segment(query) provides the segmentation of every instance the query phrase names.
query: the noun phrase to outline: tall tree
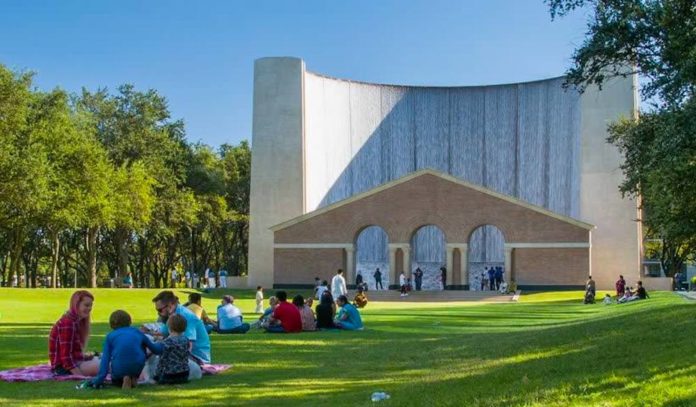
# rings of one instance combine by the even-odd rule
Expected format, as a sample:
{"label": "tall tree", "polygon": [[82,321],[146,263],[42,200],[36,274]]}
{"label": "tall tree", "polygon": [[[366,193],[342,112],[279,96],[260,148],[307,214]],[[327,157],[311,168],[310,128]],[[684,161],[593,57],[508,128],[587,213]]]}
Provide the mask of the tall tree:
{"label": "tall tree", "polygon": [[622,168],[626,178],[619,188],[624,195],[641,198],[644,210],[642,220],[649,235],[663,239],[662,262],[669,275],[680,269],[685,260],[693,258],[696,250],[696,115],[696,0],[546,0],[553,18],[562,16],[581,8],[590,11],[586,39],[573,55],[573,65],[568,72],[568,84],[577,86],[581,90],[591,84],[601,86],[614,77],[637,73],[646,79],[641,94],[651,101],[651,110],[644,112],[639,120],[625,119],[611,126],[609,141],[618,146],[625,159]]}

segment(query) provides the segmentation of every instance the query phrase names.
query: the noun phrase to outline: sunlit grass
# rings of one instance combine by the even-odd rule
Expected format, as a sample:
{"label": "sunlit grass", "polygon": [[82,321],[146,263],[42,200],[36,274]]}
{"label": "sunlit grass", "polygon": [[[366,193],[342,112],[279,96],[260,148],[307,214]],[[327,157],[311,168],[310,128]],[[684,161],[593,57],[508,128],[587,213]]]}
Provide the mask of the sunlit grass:
{"label": "sunlit grass", "polygon": [[[379,404],[396,406],[457,405],[585,406],[590,405],[696,405],[696,367],[692,350],[696,329],[693,322],[694,304],[670,293],[652,293],[652,300],[619,305],[581,305],[582,292],[525,294],[517,304],[371,302],[362,314],[367,330],[360,332],[319,332],[282,336],[251,332],[245,335],[212,336],[213,362],[234,364],[230,371],[181,386],[143,386],[128,392],[112,388],[96,391],[76,390],[71,382],[0,383],[0,404],[41,405],[221,405],[369,405],[372,391],[387,391],[392,398]],[[0,369],[43,363],[47,360],[47,334],[52,324],[66,308],[72,290],[42,290],[0,289]],[[117,308],[130,312],[136,324],[151,322],[155,315],[151,300],[159,290],[94,290],[93,334],[89,347],[96,351],[108,330],[108,315]],[[234,294],[248,321],[254,319],[253,291],[225,291]],[[212,315],[222,293],[204,294],[204,305]],[[180,289],[179,295],[183,300],[189,291]]]}

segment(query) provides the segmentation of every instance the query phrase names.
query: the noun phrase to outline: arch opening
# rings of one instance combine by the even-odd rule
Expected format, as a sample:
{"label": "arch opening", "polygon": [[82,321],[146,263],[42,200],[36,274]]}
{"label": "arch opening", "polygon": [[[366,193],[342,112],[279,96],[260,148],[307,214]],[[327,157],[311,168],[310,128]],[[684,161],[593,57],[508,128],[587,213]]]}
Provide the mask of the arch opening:
{"label": "arch opening", "polygon": [[[443,288],[441,269],[446,266],[446,240],[445,235],[439,227],[434,225],[426,225],[419,228],[413,235],[411,239],[411,276],[415,276],[416,270],[420,268],[422,272],[422,279],[421,290],[442,290]],[[415,290],[418,285],[414,278],[412,284]]]}
{"label": "arch opening", "polygon": [[[378,288],[376,274],[376,270],[379,269],[381,278],[381,288],[386,289],[389,287],[390,274],[389,253],[389,241],[387,233],[379,226],[374,225],[364,228],[358,235],[355,243],[356,251],[356,266],[355,278],[361,274],[364,283],[367,283],[369,289],[374,289]],[[354,284],[356,281],[352,281],[348,284]]]}
{"label": "arch opening", "polygon": [[493,225],[482,225],[473,231],[469,239],[468,267],[469,279],[469,286],[471,291],[484,291],[498,288],[495,283],[491,284],[489,270],[493,270],[492,276],[495,282],[495,271],[499,268],[502,273],[503,281],[507,280],[506,272],[509,271],[504,270],[505,260],[505,239],[501,230]]}

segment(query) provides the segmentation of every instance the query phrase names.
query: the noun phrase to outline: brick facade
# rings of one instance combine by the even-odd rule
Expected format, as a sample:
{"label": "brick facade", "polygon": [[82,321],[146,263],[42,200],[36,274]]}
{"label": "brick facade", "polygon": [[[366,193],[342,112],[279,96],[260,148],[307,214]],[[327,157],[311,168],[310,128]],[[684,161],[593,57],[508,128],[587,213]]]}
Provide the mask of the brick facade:
{"label": "brick facade", "polygon": [[[513,250],[512,262],[513,276],[519,276],[519,284],[542,285],[582,285],[589,274],[590,232],[592,226],[494,192],[462,182],[451,177],[428,170],[422,171],[327,207],[289,221],[273,228],[275,244],[284,247],[299,245],[353,244],[361,231],[372,224],[382,227],[387,234],[390,243],[410,242],[412,235],[422,226],[431,224],[440,227],[448,243],[467,243],[474,230],[483,225],[494,225],[503,233],[506,244],[533,244],[540,245],[587,244],[582,248],[517,248]],[[278,285],[299,284],[311,284],[315,276],[331,276],[337,268],[347,268],[346,250],[339,248],[276,248],[274,252],[274,283]],[[450,284],[457,286],[462,283],[462,255],[455,249]],[[401,250],[397,250],[395,269],[400,271],[404,262]]]}

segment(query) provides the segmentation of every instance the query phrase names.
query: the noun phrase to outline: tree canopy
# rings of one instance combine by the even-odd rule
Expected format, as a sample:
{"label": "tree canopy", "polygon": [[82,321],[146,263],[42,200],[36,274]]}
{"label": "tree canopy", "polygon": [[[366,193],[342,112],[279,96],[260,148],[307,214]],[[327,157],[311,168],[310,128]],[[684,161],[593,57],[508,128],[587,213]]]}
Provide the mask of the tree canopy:
{"label": "tree canopy", "polygon": [[642,221],[648,236],[662,239],[663,243],[659,255],[666,271],[671,274],[680,270],[685,261],[693,258],[696,251],[696,102],[694,98],[696,89],[696,0],[547,0],[553,19],[581,9],[589,12],[588,29],[584,43],[573,53],[573,63],[567,74],[567,84],[583,90],[589,85],[601,86],[615,77],[638,74],[645,80],[641,91],[644,98],[650,100],[650,107],[637,119],[625,118],[609,126],[609,141],[618,147],[625,157],[621,167],[626,178],[619,188],[624,195],[639,198],[643,211]]}
{"label": "tree canopy", "polygon": [[222,145],[218,150],[202,144],[186,142],[183,121],[172,119],[165,98],[154,90],[140,91],[129,85],[122,85],[113,94],[107,89],[85,90],[73,96],[59,89],[44,93],[33,88],[33,73],[13,72],[0,64],[0,277],[5,284],[66,286],[74,284],[95,286],[113,279],[118,283],[130,271],[140,286],[163,286],[173,269],[200,273],[205,267],[226,268],[230,275],[245,274],[248,231],[248,204],[250,152],[246,141],[237,146]]}

